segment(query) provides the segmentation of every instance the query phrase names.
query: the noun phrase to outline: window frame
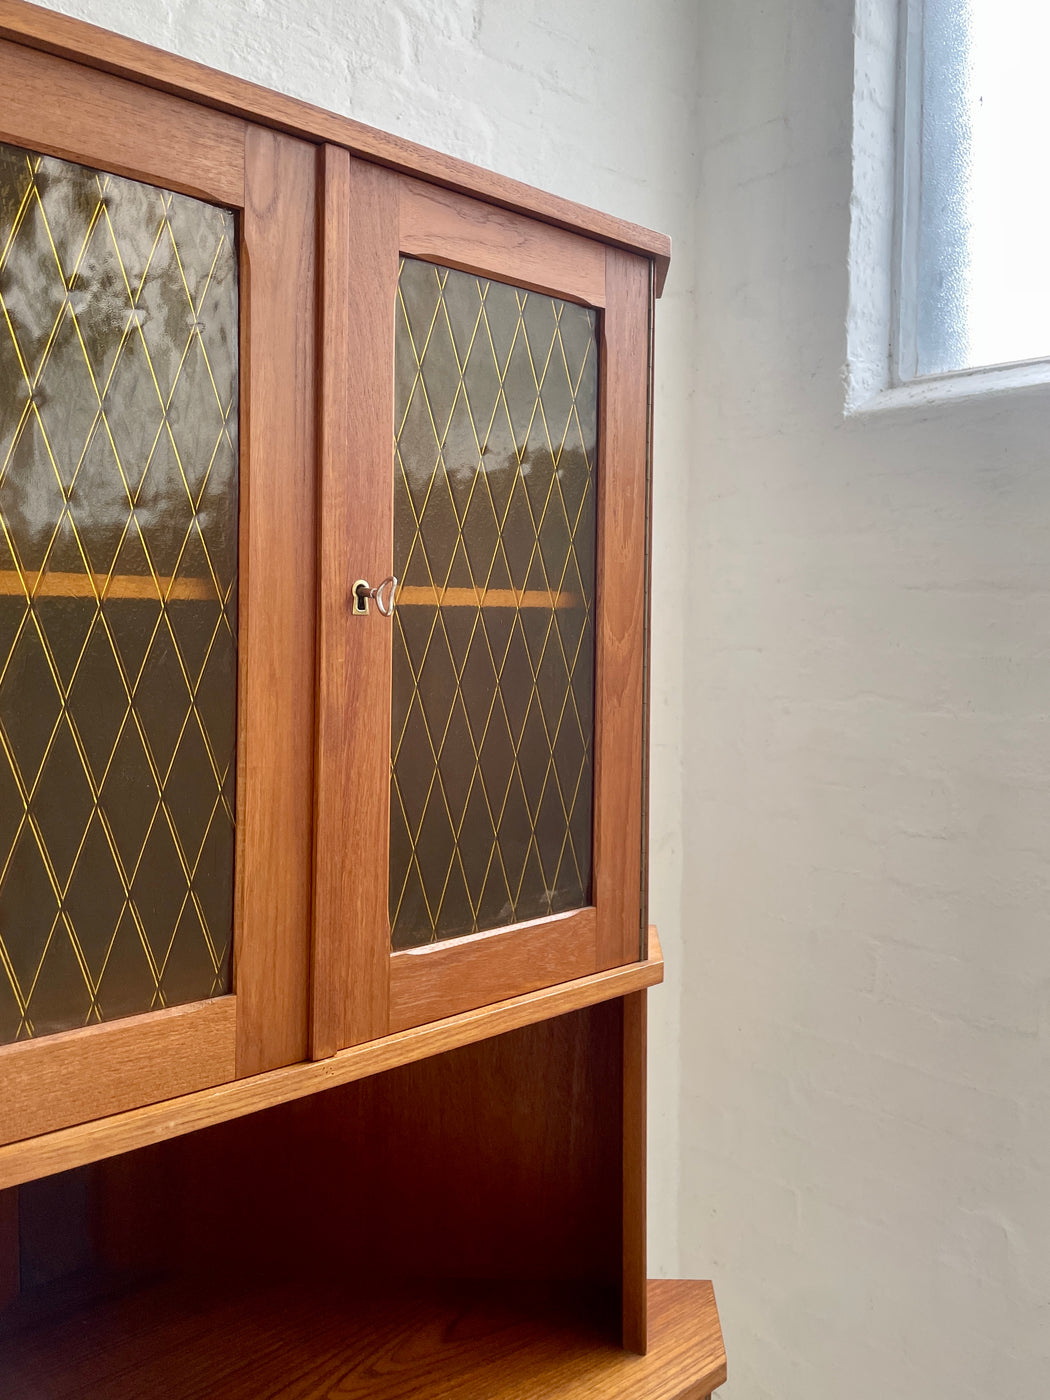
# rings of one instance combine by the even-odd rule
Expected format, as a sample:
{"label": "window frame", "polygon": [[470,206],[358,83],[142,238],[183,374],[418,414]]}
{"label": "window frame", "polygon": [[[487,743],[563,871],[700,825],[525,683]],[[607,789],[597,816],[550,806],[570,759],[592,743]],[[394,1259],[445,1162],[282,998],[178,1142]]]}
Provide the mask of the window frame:
{"label": "window frame", "polygon": [[895,183],[893,207],[893,256],[888,377],[891,388],[906,390],[913,386],[936,386],[981,377],[975,388],[1016,387],[1018,370],[1050,380],[1050,348],[1045,355],[961,366],[951,369],[923,372],[918,369],[918,301],[920,216],[922,195],[922,131],[924,111],[923,71],[926,0],[898,0],[896,92],[894,96],[895,132]]}
{"label": "window frame", "polygon": [[896,86],[894,107],[896,140],[893,230],[893,278],[889,356],[890,384],[899,386],[939,376],[918,375],[917,367],[918,262],[921,197],[921,137],[923,112],[922,67],[925,0],[899,0]]}

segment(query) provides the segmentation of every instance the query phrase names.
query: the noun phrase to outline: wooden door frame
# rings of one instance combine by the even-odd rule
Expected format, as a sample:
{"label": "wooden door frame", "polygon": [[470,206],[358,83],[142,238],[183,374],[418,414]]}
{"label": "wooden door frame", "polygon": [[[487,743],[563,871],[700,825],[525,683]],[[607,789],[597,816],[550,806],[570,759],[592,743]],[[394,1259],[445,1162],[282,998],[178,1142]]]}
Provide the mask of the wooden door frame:
{"label": "wooden door frame", "polygon": [[[651,271],[649,260],[354,158],[338,148],[327,148],[322,223],[326,231],[322,355],[320,530],[321,577],[318,676],[312,1056],[322,1059],[345,1047],[639,959],[644,921],[642,879],[643,695],[646,601],[648,326]],[[394,313],[399,252],[595,307],[601,312],[597,552],[594,858],[594,905],[568,913],[391,954],[388,905],[391,627],[382,616],[350,619],[351,588],[358,577],[377,581],[392,572],[393,526]]]}
{"label": "wooden door frame", "polygon": [[0,140],[223,205],[239,212],[241,306],[241,458],[237,732],[237,839],[234,924],[234,994],[0,1046],[0,1144],[188,1093],[302,1059],[306,1056],[311,860],[310,810],[313,737],[309,711],[303,724],[302,693],[313,684],[316,585],[313,569],[315,449],[312,386],[315,326],[314,288],[316,147],[183,99],[0,39],[0,75],[6,95],[0,115]]}

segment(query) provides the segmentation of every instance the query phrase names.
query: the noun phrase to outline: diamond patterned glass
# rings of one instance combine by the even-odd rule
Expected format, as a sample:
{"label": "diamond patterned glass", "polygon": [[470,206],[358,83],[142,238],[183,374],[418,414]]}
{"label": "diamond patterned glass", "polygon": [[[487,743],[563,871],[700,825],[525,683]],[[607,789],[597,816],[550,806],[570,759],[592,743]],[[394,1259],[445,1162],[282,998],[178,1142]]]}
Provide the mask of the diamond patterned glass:
{"label": "diamond patterned glass", "polygon": [[0,1044],[221,994],[230,990],[233,892],[238,445],[238,299],[235,220],[232,212],[154,187],[0,144]]}
{"label": "diamond patterned glass", "polygon": [[591,890],[595,533],[598,355],[596,312],[536,293],[407,258],[401,266],[396,314],[395,572],[401,580],[394,620],[390,893],[392,944],[404,948],[512,924],[587,905]]}

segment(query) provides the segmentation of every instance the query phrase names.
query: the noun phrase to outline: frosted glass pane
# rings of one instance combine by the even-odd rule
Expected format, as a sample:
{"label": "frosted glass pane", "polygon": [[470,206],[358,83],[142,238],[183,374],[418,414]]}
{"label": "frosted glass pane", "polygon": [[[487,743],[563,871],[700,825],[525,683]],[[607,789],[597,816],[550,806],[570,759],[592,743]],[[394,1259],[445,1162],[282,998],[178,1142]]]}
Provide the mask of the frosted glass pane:
{"label": "frosted glass pane", "polygon": [[1041,170],[1048,120],[1044,93],[1046,56],[1050,48],[1050,6],[1043,0],[925,0],[922,64],[921,194],[918,231],[917,372],[922,374],[1050,356],[1050,265],[1045,256],[1050,198]]}

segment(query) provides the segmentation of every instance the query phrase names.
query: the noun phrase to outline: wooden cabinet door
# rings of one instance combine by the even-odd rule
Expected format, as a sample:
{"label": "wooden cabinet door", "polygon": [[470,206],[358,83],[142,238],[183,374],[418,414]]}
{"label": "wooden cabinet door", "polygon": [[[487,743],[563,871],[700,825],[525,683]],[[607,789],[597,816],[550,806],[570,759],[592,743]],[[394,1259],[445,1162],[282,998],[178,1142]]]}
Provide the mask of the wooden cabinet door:
{"label": "wooden cabinet door", "polygon": [[59,58],[0,42],[0,666],[0,1143],[15,1140],[305,1058],[307,1042],[314,592],[315,147]]}
{"label": "wooden cabinet door", "polygon": [[[642,927],[643,695],[646,591],[649,263],[640,257],[362,162],[330,147],[325,154],[325,327],[323,337],[320,634],[312,1052],[316,1055],[639,958]],[[396,575],[361,616],[354,594]]]}

